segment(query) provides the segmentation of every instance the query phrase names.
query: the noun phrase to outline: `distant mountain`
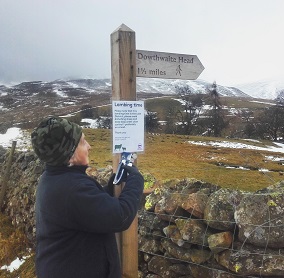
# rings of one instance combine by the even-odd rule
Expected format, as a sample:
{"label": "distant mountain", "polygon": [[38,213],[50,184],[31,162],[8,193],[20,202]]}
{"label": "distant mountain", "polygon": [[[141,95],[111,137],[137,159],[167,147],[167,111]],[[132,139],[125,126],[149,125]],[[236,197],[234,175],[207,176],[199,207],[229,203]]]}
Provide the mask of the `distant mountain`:
{"label": "distant mountain", "polygon": [[[13,86],[3,85],[0,84],[0,95],[15,91],[42,93],[55,93],[64,97],[64,93],[72,92],[74,93],[79,92],[92,93],[111,92],[111,79],[71,79],[69,80],[56,80],[49,82],[35,81],[27,82],[23,82]],[[234,97],[250,97],[274,100],[278,95],[280,91],[284,90],[284,78],[282,79],[266,80],[262,80],[250,83],[238,84],[233,87],[225,86],[218,84],[217,85],[218,92],[223,96]],[[137,78],[136,84],[137,92],[140,93],[146,93],[175,94],[176,92],[174,87],[186,85],[194,92],[206,93],[208,88],[213,84],[211,83],[200,79],[194,80],[177,80],[167,79],[145,78]]]}
{"label": "distant mountain", "polygon": [[0,97],[2,94],[6,94],[6,93],[8,89],[5,85],[0,85]]}
{"label": "distant mountain", "polygon": [[[23,82],[13,86],[5,87],[4,85],[0,86],[0,93],[20,91],[37,94],[38,93],[55,93],[62,96],[72,91],[74,93],[77,91],[88,93],[96,93],[104,91],[111,91],[111,79],[75,79],[73,80],[57,80],[50,82],[35,81],[29,82]],[[187,85],[194,93],[208,93],[207,89],[213,84],[202,80],[192,80],[188,81],[180,80],[163,79],[149,78],[137,78],[136,87],[138,93],[149,93],[172,94],[176,94],[175,87]],[[222,96],[241,97],[247,97],[249,96],[237,88],[223,86],[218,84],[217,87],[218,91]]]}
{"label": "distant mountain", "polygon": [[276,79],[272,80],[272,79],[261,80],[256,82],[241,84],[236,85],[236,87],[240,89],[243,92],[251,96],[256,98],[269,99],[274,99],[279,95],[280,91],[284,90],[284,78],[282,79]]}
{"label": "distant mountain", "polygon": [[[111,90],[112,88],[110,79],[73,79],[71,80],[56,80],[49,82],[38,81],[24,82],[14,85],[0,85],[0,133],[6,132],[7,128],[13,126],[20,126],[26,128],[32,128],[36,122],[45,115],[57,115],[62,116],[69,115],[76,115],[77,113],[90,107],[98,107],[111,105]],[[178,80],[147,78],[137,78],[136,86],[137,96],[137,100],[145,100],[149,98],[154,98],[171,95],[176,96],[176,87],[187,86],[191,89],[193,93],[207,93],[212,84],[203,80]],[[251,96],[245,93],[238,87],[228,87],[217,84],[217,90],[221,96],[253,99]]]}
{"label": "distant mountain", "polygon": [[[187,85],[193,92],[198,93],[204,93],[202,94],[208,93],[208,89],[213,84],[203,80],[179,80],[163,79],[137,78],[136,86],[138,92],[152,92],[150,93],[157,92],[167,94],[176,94],[175,87],[180,86]],[[217,90],[221,96],[238,97],[249,97],[249,96],[237,88],[233,87],[228,87],[217,84]]]}

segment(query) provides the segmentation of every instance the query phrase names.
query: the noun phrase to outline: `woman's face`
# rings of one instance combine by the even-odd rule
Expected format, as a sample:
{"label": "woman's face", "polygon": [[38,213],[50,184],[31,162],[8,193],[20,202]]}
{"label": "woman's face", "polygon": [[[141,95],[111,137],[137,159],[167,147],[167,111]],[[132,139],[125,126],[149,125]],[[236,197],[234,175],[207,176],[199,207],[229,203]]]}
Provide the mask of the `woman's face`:
{"label": "woman's face", "polygon": [[84,134],[82,134],[81,138],[77,147],[74,153],[69,162],[71,166],[72,165],[83,165],[87,166],[89,163],[89,151],[91,147],[90,146],[86,140]]}

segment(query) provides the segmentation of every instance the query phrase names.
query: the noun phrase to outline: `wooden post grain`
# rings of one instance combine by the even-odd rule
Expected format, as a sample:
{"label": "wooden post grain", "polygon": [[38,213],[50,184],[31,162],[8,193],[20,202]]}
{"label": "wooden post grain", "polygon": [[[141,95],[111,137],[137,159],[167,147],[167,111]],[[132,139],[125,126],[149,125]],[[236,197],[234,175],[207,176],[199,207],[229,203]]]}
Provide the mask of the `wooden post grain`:
{"label": "wooden post grain", "polygon": [[0,200],[0,209],[1,209],[3,204],[6,191],[7,187],[8,187],[8,183],[10,172],[11,167],[14,153],[15,151],[17,141],[13,141],[9,156],[7,163],[7,166],[6,171],[1,183]]}
{"label": "wooden post grain", "polygon": [[[125,25],[123,24],[111,34],[111,62],[112,84],[112,100],[117,100],[136,101],[136,53],[135,32]],[[136,215],[135,219],[128,230],[117,235],[117,239],[121,262],[122,272],[122,277],[127,278],[131,278],[138,277],[138,219]],[[113,167],[115,173],[120,159],[120,155],[113,155]],[[123,185],[121,186],[116,186],[114,195],[118,197],[122,189]]]}

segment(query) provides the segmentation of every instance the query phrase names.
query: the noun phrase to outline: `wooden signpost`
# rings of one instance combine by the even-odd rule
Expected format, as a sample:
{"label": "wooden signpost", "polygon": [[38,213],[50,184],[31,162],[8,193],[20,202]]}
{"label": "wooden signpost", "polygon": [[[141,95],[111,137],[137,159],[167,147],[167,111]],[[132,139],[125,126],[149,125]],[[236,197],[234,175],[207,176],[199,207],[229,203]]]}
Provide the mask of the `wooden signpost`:
{"label": "wooden signpost", "polygon": [[[136,48],[135,43],[135,32],[125,25],[123,24],[111,34],[111,61],[112,83],[112,100],[115,101],[123,100],[128,101],[136,101],[136,61],[135,52]],[[138,277],[138,219],[137,215],[135,219],[128,230],[117,235],[117,242],[120,255],[122,273],[122,277],[126,278],[131,278]],[[120,154],[114,154],[113,159],[113,171],[116,172],[120,158]],[[115,186],[115,196],[119,196],[123,185],[119,186]]]}
{"label": "wooden signpost", "polygon": [[[128,104],[128,101],[136,101],[136,77],[160,78],[181,79],[194,80],[200,75],[204,68],[196,55],[191,55],[168,53],[140,50],[136,50],[135,39],[135,32],[123,24],[111,34],[111,63],[112,85],[112,101],[127,101],[124,103]],[[120,255],[122,271],[122,277],[127,278],[134,278],[138,277],[138,218],[137,216],[128,230],[117,235],[117,242]],[[120,158],[120,154],[113,151],[113,171],[116,172]],[[119,196],[124,185],[115,187],[115,196]]]}

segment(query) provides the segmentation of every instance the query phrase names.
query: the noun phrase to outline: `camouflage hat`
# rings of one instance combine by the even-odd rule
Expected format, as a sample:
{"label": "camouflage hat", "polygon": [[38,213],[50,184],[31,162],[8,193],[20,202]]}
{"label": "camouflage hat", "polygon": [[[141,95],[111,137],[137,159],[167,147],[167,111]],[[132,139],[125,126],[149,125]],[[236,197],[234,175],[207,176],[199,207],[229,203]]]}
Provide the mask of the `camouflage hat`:
{"label": "camouflage hat", "polygon": [[80,140],[82,133],[82,128],[78,125],[65,119],[54,116],[51,116],[41,121],[38,127],[34,129],[31,135],[31,139],[33,148],[39,159],[47,163],[47,164],[55,166],[60,165],[67,165],[77,146]]}

